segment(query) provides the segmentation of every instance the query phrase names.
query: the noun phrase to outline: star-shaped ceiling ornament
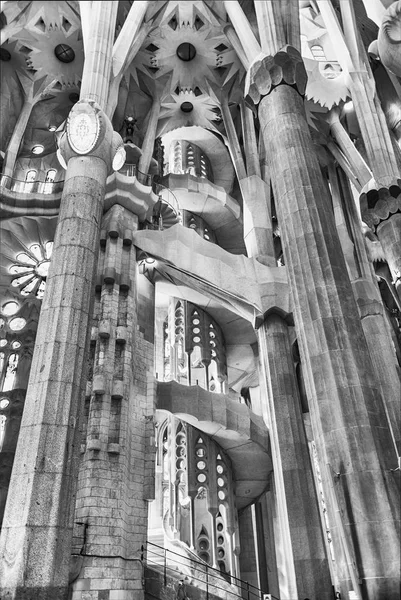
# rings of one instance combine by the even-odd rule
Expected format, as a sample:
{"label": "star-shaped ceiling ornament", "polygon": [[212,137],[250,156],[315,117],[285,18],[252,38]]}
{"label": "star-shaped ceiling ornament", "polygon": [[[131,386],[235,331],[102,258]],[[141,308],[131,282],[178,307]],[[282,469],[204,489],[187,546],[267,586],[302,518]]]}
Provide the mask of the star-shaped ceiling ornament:
{"label": "star-shaped ceiling ornament", "polygon": [[204,81],[210,79],[223,84],[229,80],[239,71],[244,70],[235,52],[222,31],[219,23],[203,2],[186,3],[182,2],[170,2],[168,7],[158,27],[154,28],[148,36],[129,69],[139,84],[139,73],[143,72],[157,79],[167,73],[172,71],[171,84],[171,91],[178,93],[182,90],[193,90],[197,87],[204,89]]}
{"label": "star-shaped ceiling ornament", "polygon": [[162,136],[168,132],[181,127],[198,126],[214,131],[219,132],[218,125],[220,121],[216,111],[217,105],[208,95],[204,93],[197,87],[194,92],[192,89],[173,92],[163,100],[158,127],[158,136]]}

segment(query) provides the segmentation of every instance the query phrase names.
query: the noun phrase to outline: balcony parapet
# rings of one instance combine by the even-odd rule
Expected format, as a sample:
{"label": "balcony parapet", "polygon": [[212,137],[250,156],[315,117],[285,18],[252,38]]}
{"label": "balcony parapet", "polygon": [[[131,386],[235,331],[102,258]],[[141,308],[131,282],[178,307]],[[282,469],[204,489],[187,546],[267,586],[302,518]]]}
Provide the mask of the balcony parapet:
{"label": "balcony parapet", "polygon": [[211,228],[215,234],[219,245],[226,250],[235,254],[246,253],[243,237],[243,225],[241,208],[237,201],[227,193],[225,189],[213,183],[206,179],[189,174],[175,174],[171,173],[162,179],[163,183],[173,192],[178,201],[181,210],[186,210],[200,216]]}
{"label": "balcony parapet", "polygon": [[[179,221],[179,209],[178,202],[172,191],[157,181],[154,176],[137,171],[136,165],[125,164],[120,171],[115,172],[107,178],[104,208],[105,213],[115,204],[119,204],[137,215],[140,222],[151,220],[154,208],[163,213],[165,219],[170,225]],[[53,182],[36,181],[32,182],[27,182],[3,175],[0,180],[0,209],[2,217],[23,216],[54,216],[58,214],[64,184],[64,180]]]}
{"label": "balcony parapet", "polygon": [[10,177],[6,175],[2,175],[0,179],[0,213],[3,218],[14,216],[57,216],[59,209],[61,196],[64,185],[64,181],[48,182],[41,181],[27,182]]}
{"label": "balcony parapet", "polygon": [[253,503],[267,488],[272,470],[272,463],[269,453],[269,434],[266,426],[262,418],[251,411],[246,405],[238,403],[224,394],[217,394],[203,389],[198,386],[185,386],[174,381],[157,383],[156,400],[156,409],[164,410],[189,423],[201,431],[210,436],[223,448],[231,460],[236,487],[237,508],[240,510]]}
{"label": "balcony parapet", "polygon": [[[256,326],[260,324],[268,312],[276,311],[284,318],[288,318],[292,310],[289,293],[286,267],[268,267],[260,263],[256,259],[230,253],[220,247],[205,240],[192,230],[176,225],[165,231],[137,231],[134,235],[134,243],[136,247],[157,260],[157,272],[167,274],[167,279],[181,286],[182,296],[193,302],[193,296],[185,296],[186,290],[196,290],[208,298],[216,301]],[[172,288],[171,295],[175,295]]]}

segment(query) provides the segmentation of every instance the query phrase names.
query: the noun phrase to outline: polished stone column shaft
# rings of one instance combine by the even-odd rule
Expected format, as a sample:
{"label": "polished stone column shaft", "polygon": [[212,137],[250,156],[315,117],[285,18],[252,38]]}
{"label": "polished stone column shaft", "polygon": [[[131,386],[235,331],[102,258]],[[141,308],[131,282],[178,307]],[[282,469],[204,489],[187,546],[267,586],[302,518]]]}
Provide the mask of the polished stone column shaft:
{"label": "polished stone column shaft", "polygon": [[[270,431],[277,498],[277,513],[284,512],[284,521],[288,522],[288,546],[284,554],[292,554],[294,569],[295,589],[288,588],[288,598],[297,597],[311,597],[323,600],[331,600],[332,594],[330,573],[324,543],[307,440],[304,428],[287,324],[278,314],[270,314],[258,331],[258,336],[264,373],[268,384],[268,404],[265,408]],[[283,593],[289,581],[284,581],[281,587]]]}
{"label": "polished stone column shaft", "polygon": [[398,491],[389,469],[395,466],[396,459],[385,413],[378,389],[337,233],[327,191],[324,185],[305,116],[302,98],[296,89],[284,83],[274,88],[260,100],[259,113],[262,134],[269,152],[273,185],[284,245],[284,251],[294,305],[294,315],[303,361],[308,372],[307,381],[313,431],[325,471],[326,487],[329,467],[340,475],[343,518],[348,537],[353,542],[358,559],[358,566],[367,598],[376,600],[397,598],[398,588],[395,558],[399,551],[398,523]]}
{"label": "polished stone column shaft", "polygon": [[107,170],[105,162],[97,157],[79,156],[70,159],[65,182],[51,264],[41,311],[28,389],[4,519],[0,547],[1,554],[0,575],[2,597],[15,600],[33,598],[38,600],[63,599],[67,597],[68,574],[77,470],[80,406],[85,383],[85,361],[88,325],[91,316],[92,290],[96,264],[99,233]]}

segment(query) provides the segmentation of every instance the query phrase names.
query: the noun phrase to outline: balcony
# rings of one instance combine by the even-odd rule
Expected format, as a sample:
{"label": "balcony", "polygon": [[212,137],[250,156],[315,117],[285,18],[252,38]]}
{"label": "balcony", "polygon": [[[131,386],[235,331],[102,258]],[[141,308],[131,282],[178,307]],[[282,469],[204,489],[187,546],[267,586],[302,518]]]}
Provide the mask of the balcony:
{"label": "balcony", "polygon": [[[180,213],[177,199],[171,190],[157,180],[156,176],[140,172],[135,164],[125,164],[121,170],[110,175],[107,180],[104,209],[106,211],[114,204],[119,203],[137,214],[141,222],[146,221],[156,229],[166,229],[180,221]],[[41,180],[27,181],[8,176],[2,175],[0,181],[0,205],[4,217],[21,216],[54,216],[58,214],[62,192],[64,187],[64,180],[54,182]]]}

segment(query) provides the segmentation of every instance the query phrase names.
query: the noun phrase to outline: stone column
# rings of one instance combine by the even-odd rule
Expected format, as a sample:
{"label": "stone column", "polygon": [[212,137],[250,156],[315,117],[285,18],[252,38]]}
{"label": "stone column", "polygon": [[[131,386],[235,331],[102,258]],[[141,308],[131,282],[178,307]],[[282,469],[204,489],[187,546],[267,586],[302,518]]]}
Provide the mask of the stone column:
{"label": "stone column", "polygon": [[361,211],[361,215],[363,220],[372,230],[377,236],[382,245],[385,256],[390,269],[399,298],[401,301],[401,179],[399,179],[399,186],[394,185],[389,189],[375,185],[369,189],[369,185],[365,187],[360,197]]}
{"label": "stone column", "polygon": [[288,333],[288,326],[279,315],[271,314],[258,330],[258,335],[264,375],[268,384],[268,404],[266,409],[271,440],[273,464],[275,476],[277,500],[277,513],[283,515],[281,521],[287,523],[288,546],[287,551],[292,553],[296,589],[288,589],[288,598],[299,597],[314,597],[323,600],[331,600],[332,594],[330,573],[326,555],[306,436],[303,423],[300,402]]}
{"label": "stone column", "polygon": [[362,187],[370,181],[372,177],[372,173],[363,158],[358,151],[340,121],[339,115],[340,111],[338,107],[335,107],[324,116],[324,120],[330,125],[330,131],[333,137],[339,146],[344,155],[347,159],[359,181],[360,186]]}
{"label": "stone column", "polygon": [[157,94],[153,101],[149,116],[146,132],[142,147],[142,152],[138,166],[140,178],[144,175],[147,175],[149,170],[152,158],[157,128],[161,105],[160,97]]}
{"label": "stone column", "polygon": [[[12,354],[17,353],[18,357],[18,364],[12,389],[5,392],[1,391],[1,400],[5,399],[9,401],[9,405],[0,413],[6,417],[5,434],[1,450],[0,493],[0,528],[3,518],[11,475],[20,428],[33,353],[33,348],[36,332],[36,323],[32,327],[26,328],[18,338],[22,342],[19,349],[10,348],[10,339],[7,347],[1,349],[8,351],[3,366],[3,372],[7,369],[8,357]],[[0,390],[3,376],[0,369]]]}
{"label": "stone column", "polygon": [[228,24],[224,29],[224,33],[231,44],[232,45],[242,64],[246,70],[250,67],[250,63],[247,57],[240,41],[232,25]]}
{"label": "stone column", "polygon": [[248,507],[242,511],[238,518],[240,543],[241,551],[239,558],[240,563],[241,579],[248,582],[257,588],[260,588],[258,574],[258,570],[257,559],[255,549],[255,543],[252,516],[252,507]]}
{"label": "stone column", "polygon": [[3,175],[11,177],[13,176],[16,161],[22,138],[24,134],[35,102],[32,100],[25,99],[14,128],[14,130],[9,143],[5,157],[3,169]]}
{"label": "stone column", "polygon": [[398,594],[398,574],[395,567],[399,550],[397,523],[399,516],[399,493],[391,469],[396,466],[396,458],[385,413],[359,317],[334,221],[327,190],[324,184],[305,116],[302,97],[306,84],[306,74],[299,51],[287,46],[273,56],[254,61],[247,78],[248,100],[257,104],[262,134],[269,152],[272,181],[283,239],[286,263],[294,305],[294,316],[302,357],[307,373],[306,379],[313,431],[324,470],[324,485],[329,492],[330,469],[339,474],[337,486],[345,532],[357,558],[357,566],[366,598],[377,600],[395,600]]}
{"label": "stone column", "polygon": [[[77,496],[75,538],[81,537],[83,563],[78,577],[72,585],[72,598],[84,600],[89,592],[92,600],[102,600],[105,588],[121,600],[143,599],[141,576],[142,572],[138,551],[147,538],[147,501],[153,496],[150,489],[144,490],[147,484],[145,467],[146,453],[153,455],[153,449],[146,445],[151,435],[146,424],[153,414],[153,405],[147,403],[147,374],[153,368],[153,313],[150,298],[142,299],[147,287],[154,288],[143,276],[138,276],[135,247],[131,244],[137,227],[137,217],[121,206],[115,204],[103,218],[100,244],[99,277],[92,336],[93,352],[93,373],[87,389],[87,406],[81,450],[82,454]],[[139,306],[144,313],[144,304],[148,313],[138,318]],[[150,340],[149,348],[145,347],[144,339]],[[146,465],[150,470],[154,474],[154,465]],[[143,333],[138,330],[139,322]]]}
{"label": "stone column", "polygon": [[261,51],[260,46],[244,13],[238,1],[224,0],[224,7],[233,25],[244,50],[246,57],[251,62],[254,56],[258,55]]}
{"label": "stone column", "polygon": [[[398,457],[401,452],[401,423],[400,406],[401,390],[400,371],[385,316],[385,311],[375,277],[367,256],[364,238],[361,226],[361,222],[348,181],[344,173],[329,166],[329,171],[334,211],[337,204],[348,224],[354,251],[353,263],[355,268],[349,268],[350,277],[362,324],[377,379],[380,385],[383,400]],[[344,245],[340,237],[345,257]]]}
{"label": "stone column", "polygon": [[[76,104],[69,115],[68,134],[63,136],[60,149],[67,167],[51,264],[40,316],[33,360],[0,541],[0,576],[2,597],[15,600],[34,598],[38,600],[63,599],[68,595],[68,575],[72,536],[73,511],[78,470],[79,424],[86,372],[86,356],[88,349],[88,329],[92,307],[92,291],[97,260],[100,226],[107,175],[111,168],[113,134],[111,124],[99,106],[84,100]],[[97,51],[90,54],[98,66],[91,74],[91,86],[84,80],[80,97],[94,93],[104,105],[106,94],[102,84],[96,77],[99,66],[106,64],[103,74],[108,83],[110,68],[100,55],[110,53],[117,8],[114,2],[93,2],[93,31]],[[83,138],[73,124],[85,118],[90,135]]]}
{"label": "stone column", "polygon": [[87,25],[88,28],[85,46],[85,58],[80,97],[97,102],[105,110],[109,89],[109,85],[113,55],[112,53],[115,31],[115,25],[118,8],[118,3],[114,2],[106,2],[99,0],[93,0],[91,4],[90,12]]}
{"label": "stone column", "polygon": [[110,83],[106,113],[112,120],[118,101],[119,89],[122,78],[128,66],[133,60],[149,32],[152,22],[142,24],[148,7],[148,1],[139,0],[133,3],[116,40],[113,47],[112,75]]}
{"label": "stone column", "polygon": [[224,124],[229,142],[229,148],[243,197],[244,205],[243,209],[244,215],[244,240],[247,250],[248,256],[254,257],[260,262],[269,266],[276,266],[274,251],[272,227],[269,205],[270,197],[270,186],[262,179],[259,161],[259,154],[256,143],[256,136],[252,115],[247,107],[243,103],[242,110],[242,121],[244,137],[247,141],[246,146],[246,155],[247,163],[246,168],[228,103],[228,97],[223,93],[221,99],[221,108]]}
{"label": "stone column", "polygon": [[[91,312],[93,279],[96,265],[100,223],[108,167],[102,158],[95,156],[72,156],[67,170],[51,264],[41,311],[30,378],[4,519],[0,547],[2,558],[0,573],[4,597],[17,600],[32,597],[42,600],[67,597],[68,572],[77,471],[78,427],[82,394],[85,388],[85,356],[87,349],[87,333]],[[110,146],[110,136],[106,143]]]}

